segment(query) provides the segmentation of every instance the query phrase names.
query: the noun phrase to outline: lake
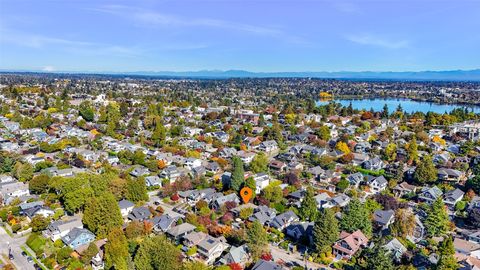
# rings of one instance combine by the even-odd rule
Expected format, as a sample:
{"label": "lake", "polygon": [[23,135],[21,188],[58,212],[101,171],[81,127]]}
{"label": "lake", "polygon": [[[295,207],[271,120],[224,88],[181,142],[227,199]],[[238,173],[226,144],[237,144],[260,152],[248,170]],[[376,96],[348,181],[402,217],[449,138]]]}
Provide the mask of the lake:
{"label": "lake", "polygon": [[[472,108],[475,113],[480,113],[480,106],[465,105],[453,104],[441,104],[429,102],[416,101],[408,99],[386,98],[375,98],[371,99],[351,99],[333,100],[338,103],[348,107],[351,101],[353,109],[364,110],[370,110],[372,107],[374,111],[381,111],[386,103],[390,112],[393,112],[398,106],[400,104],[405,112],[410,113],[417,112],[419,111],[424,113],[431,112],[442,113],[449,112],[456,108],[463,108],[467,107],[471,112]],[[316,104],[319,105],[324,105],[329,103],[329,101],[317,101]]]}

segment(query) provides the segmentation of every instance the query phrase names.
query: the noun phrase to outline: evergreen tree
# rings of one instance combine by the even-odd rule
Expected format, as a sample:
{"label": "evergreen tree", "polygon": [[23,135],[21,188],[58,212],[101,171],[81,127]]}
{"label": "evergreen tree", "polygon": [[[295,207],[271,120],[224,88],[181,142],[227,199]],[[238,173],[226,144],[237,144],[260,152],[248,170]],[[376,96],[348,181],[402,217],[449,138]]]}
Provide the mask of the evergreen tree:
{"label": "evergreen tree", "polygon": [[307,190],[305,197],[302,201],[301,204],[299,211],[299,215],[302,220],[307,221],[315,221],[318,212],[317,208],[317,204],[315,199],[314,196],[314,192],[313,188],[309,187]]}
{"label": "evergreen tree", "polygon": [[416,139],[416,137],[414,136],[408,145],[407,150],[408,159],[410,162],[414,162],[417,161],[418,157],[418,147]]}
{"label": "evergreen tree", "polygon": [[414,179],[418,182],[423,184],[424,183],[431,183],[436,181],[438,176],[438,172],[430,156],[426,155],[423,159],[418,165],[416,168],[414,175]]}
{"label": "evergreen tree", "polygon": [[245,181],[244,176],[244,169],[242,160],[238,157],[236,155],[233,159],[233,172],[231,178],[231,185],[230,187],[234,190],[238,192],[242,187]]}
{"label": "evergreen tree", "polygon": [[313,232],[315,247],[318,253],[324,253],[330,251],[333,244],[339,237],[339,231],[338,222],[335,216],[333,211],[330,209],[325,209],[319,213],[319,216],[314,226]]}
{"label": "evergreen tree", "polygon": [[455,257],[454,258],[455,250],[452,238],[451,236],[448,236],[445,240],[441,242],[439,247],[440,257],[439,261],[437,265],[437,269],[442,270],[449,270],[458,269],[459,265]]}
{"label": "evergreen tree", "polygon": [[430,236],[439,236],[443,235],[448,231],[449,227],[449,221],[448,214],[445,208],[445,206],[441,198],[439,198],[431,204],[427,212],[427,217],[425,221],[425,226],[427,231]]}
{"label": "evergreen tree", "polygon": [[480,174],[478,174],[473,177],[467,180],[467,181],[466,185],[467,189],[471,189],[473,190],[478,194],[480,194]]}
{"label": "evergreen tree", "polygon": [[374,270],[394,270],[393,259],[389,253],[382,247],[377,245],[375,248],[366,251],[365,258],[366,256],[366,265],[365,269]]}
{"label": "evergreen tree", "polygon": [[385,104],[382,111],[381,116],[383,118],[388,118],[389,116],[389,111],[388,106],[389,105]]}
{"label": "evergreen tree", "polygon": [[349,204],[344,212],[340,225],[341,229],[349,232],[353,232],[357,230],[361,230],[366,236],[371,236],[372,232],[372,225],[370,219],[370,215],[368,211],[362,203],[357,199],[353,199]]}
{"label": "evergreen tree", "polygon": [[128,270],[128,259],[129,255],[128,248],[128,243],[126,238],[121,228],[114,228],[109,232],[107,239],[108,240],[105,246],[105,264],[107,269],[113,268],[117,270]]}

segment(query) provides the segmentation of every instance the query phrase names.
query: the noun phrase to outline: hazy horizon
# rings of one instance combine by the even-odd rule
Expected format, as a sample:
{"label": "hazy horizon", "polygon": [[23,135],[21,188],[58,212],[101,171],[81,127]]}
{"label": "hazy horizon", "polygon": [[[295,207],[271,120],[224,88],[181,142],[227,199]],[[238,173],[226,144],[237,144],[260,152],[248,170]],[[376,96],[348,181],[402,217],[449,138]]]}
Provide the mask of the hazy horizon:
{"label": "hazy horizon", "polygon": [[478,69],[480,61],[480,36],[474,34],[480,27],[480,2],[467,0],[451,2],[427,0],[410,1],[308,0],[291,2],[279,0],[257,1],[230,1],[220,0],[198,1],[187,0],[173,1],[107,1],[5,0],[0,2],[0,70],[17,70],[81,72],[105,72],[172,71],[179,72],[213,70],[246,70],[252,72],[367,72],[410,72]]}

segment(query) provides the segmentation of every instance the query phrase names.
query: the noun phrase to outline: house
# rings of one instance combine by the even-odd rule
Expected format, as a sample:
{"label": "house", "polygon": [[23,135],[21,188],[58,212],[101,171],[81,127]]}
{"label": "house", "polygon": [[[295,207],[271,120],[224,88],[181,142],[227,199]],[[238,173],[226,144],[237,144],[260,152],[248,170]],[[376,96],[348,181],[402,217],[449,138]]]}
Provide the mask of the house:
{"label": "house", "polygon": [[153,231],[157,232],[157,233],[161,232],[165,232],[172,228],[177,223],[178,219],[178,217],[172,217],[168,214],[164,214],[160,216],[156,216],[149,220],[153,225]]}
{"label": "house", "polygon": [[299,190],[292,192],[287,195],[288,203],[299,207],[304,198],[306,194],[306,190],[304,189],[299,189]]}
{"label": "house", "polygon": [[149,220],[152,215],[152,214],[149,209],[150,208],[144,207],[136,207],[135,209],[134,207],[128,215],[128,219],[134,221],[132,220],[140,221]]}
{"label": "house", "polygon": [[435,154],[432,161],[436,164],[443,164],[447,163],[450,159],[450,155],[447,153],[443,153],[441,154]]}
{"label": "house", "polygon": [[287,270],[287,268],[286,267],[276,263],[272,261],[267,261],[260,259],[262,260],[257,261],[257,262],[253,267],[251,270]]}
{"label": "house", "polygon": [[357,189],[360,184],[360,183],[364,181],[364,175],[362,173],[358,172],[356,172],[356,173],[348,175],[347,178],[348,182],[349,180],[350,185],[356,187]]}
{"label": "house", "polygon": [[28,184],[29,183],[17,182],[10,182],[6,183],[0,183],[0,194],[1,198],[3,201],[3,203],[8,204],[8,202],[16,198],[18,198],[30,195]]}
{"label": "house", "polygon": [[91,264],[92,270],[103,270],[105,266],[104,263],[103,256],[104,258],[104,246],[106,243],[106,239],[102,239],[94,242],[94,243],[99,251],[96,255],[92,257],[91,262]]}
{"label": "house", "polygon": [[160,175],[160,178],[167,179],[172,183],[176,181],[180,176],[181,175],[179,171],[175,165],[170,165],[163,169],[163,170]]}
{"label": "house", "polygon": [[231,201],[236,203],[237,205],[240,201],[238,197],[235,193],[230,193],[232,194],[225,195],[217,198],[211,203],[213,209],[219,209],[227,202]]}
{"label": "house", "polygon": [[302,241],[304,239],[308,241],[310,243],[312,243],[313,239],[312,234],[313,236],[313,230],[314,222],[296,222],[291,224],[285,228],[285,234],[291,238],[296,242]]}
{"label": "house", "polygon": [[184,236],[182,240],[183,240],[183,244],[187,247],[191,247],[196,246],[207,237],[207,234],[203,232],[196,232],[194,231]]}
{"label": "house", "polygon": [[263,189],[269,185],[270,181],[270,177],[268,174],[264,173],[258,173],[254,175],[253,178],[256,184],[256,191],[255,189],[256,194],[260,194],[260,193]]}
{"label": "house", "polygon": [[241,159],[244,164],[250,164],[253,160],[254,156],[255,158],[255,153],[253,152],[242,151],[238,151],[237,154],[237,156]]}
{"label": "house", "polygon": [[351,198],[345,194],[341,193],[328,200],[324,205],[323,203],[323,208],[342,207],[344,207],[348,205],[348,204],[351,200]]}
{"label": "house", "polygon": [[480,250],[480,244],[475,243],[456,237],[455,236],[453,243],[455,250],[456,254],[462,254],[460,255],[470,256],[472,253],[473,252]]}
{"label": "house", "polygon": [[239,266],[245,267],[245,266],[250,259],[250,255],[248,251],[248,246],[245,244],[238,247],[231,247],[227,254],[225,254],[219,262],[223,265],[227,265],[235,263],[241,265]]}
{"label": "house", "polygon": [[206,263],[209,265],[213,263],[216,259],[220,257],[224,250],[226,250],[229,246],[227,243],[226,239],[222,236],[217,238],[215,238],[207,234],[206,238],[201,241],[197,246],[197,250],[199,255],[200,255],[204,258]]}
{"label": "house", "polygon": [[438,187],[434,186],[430,188],[426,187],[424,187],[418,197],[419,200],[425,202],[429,204],[433,203],[434,201],[443,195],[443,193]]}
{"label": "house", "polygon": [[15,180],[12,176],[6,175],[0,175],[0,184],[12,182],[15,182]]}
{"label": "house", "polygon": [[122,217],[127,217],[133,209],[135,207],[134,203],[128,200],[122,199],[124,200],[119,201],[118,204],[119,207],[122,215]]}
{"label": "house", "polygon": [[356,166],[358,166],[364,163],[371,158],[366,154],[360,153],[353,153],[353,157],[352,164]]}
{"label": "house", "polygon": [[205,167],[203,166],[200,166],[196,167],[191,170],[191,174],[193,177],[194,178],[199,178],[205,175],[206,173],[207,172]]}
{"label": "house", "polygon": [[388,182],[383,175],[382,176],[376,177],[367,182],[369,183],[368,184],[372,193],[378,193],[386,189],[388,184]]}
{"label": "house", "polygon": [[404,253],[408,250],[407,249],[396,237],[382,247],[387,251],[387,253],[391,254],[396,262],[400,262]]}
{"label": "house", "polygon": [[286,212],[276,216],[269,223],[268,221],[268,225],[278,230],[283,230],[293,222],[299,221],[299,217],[292,211],[288,211]]}
{"label": "house", "polygon": [[190,170],[194,170],[192,169],[202,166],[202,160],[194,158],[187,158],[185,162],[184,167]]}
{"label": "house", "polygon": [[261,224],[264,225],[274,218],[276,215],[276,210],[264,205],[259,205],[254,211],[253,215],[247,219],[251,222],[257,221]]}
{"label": "house", "polygon": [[393,192],[396,197],[402,197],[408,194],[414,194],[416,191],[416,186],[408,184],[407,182],[402,182],[398,184],[393,188]]}
{"label": "house", "polygon": [[62,240],[65,244],[73,249],[77,249],[79,247],[83,245],[89,244],[91,242],[95,240],[95,235],[87,229],[74,227],[74,228],[69,231],[65,236],[61,238]]}
{"label": "house", "polygon": [[476,229],[478,230],[472,233],[469,233],[467,236],[468,241],[473,242],[479,244],[480,244],[480,229]]}
{"label": "house", "polygon": [[315,180],[319,181],[321,176],[325,173],[325,170],[319,166],[315,166],[307,170],[307,172],[311,174]]}
{"label": "house", "polygon": [[362,167],[365,169],[375,171],[377,171],[383,168],[384,167],[384,163],[379,157],[375,157],[362,163]]}
{"label": "house", "polygon": [[454,210],[455,208],[456,203],[462,200],[464,196],[465,193],[459,189],[457,188],[458,189],[451,190],[445,193],[443,197],[443,201],[447,206],[450,210]]}
{"label": "house", "polygon": [[268,153],[270,153],[275,151],[278,150],[278,145],[276,141],[274,140],[268,140],[270,141],[265,141],[259,144],[259,150]]}
{"label": "house", "polygon": [[368,238],[359,230],[352,233],[348,233],[343,230],[340,235],[340,240],[334,243],[332,249],[332,253],[338,258],[343,258],[350,259],[360,248],[365,247],[368,243]]}
{"label": "house", "polygon": [[83,224],[80,218],[74,218],[66,221],[58,220],[60,221],[55,221],[49,224],[47,228],[42,232],[42,235],[46,238],[50,238],[53,242],[67,235],[71,230],[75,228],[79,228],[79,229],[83,228]]}
{"label": "house", "polygon": [[438,179],[441,181],[457,183],[458,182],[466,179],[465,173],[454,169],[444,168],[442,168],[438,170]]}
{"label": "house", "polygon": [[161,187],[161,181],[159,177],[157,176],[149,176],[145,177],[145,182],[147,187]]}
{"label": "house", "polygon": [[219,152],[219,156],[223,158],[232,158],[232,157],[237,155],[237,150],[234,148],[229,147],[225,147]]}
{"label": "house", "polygon": [[166,233],[171,237],[177,242],[182,238],[188,234],[194,231],[196,228],[195,226],[189,223],[182,223],[182,224],[175,226],[169,229]]}
{"label": "house", "polygon": [[269,162],[269,167],[272,172],[276,173],[280,173],[284,172],[286,168],[286,164],[284,162],[277,160],[273,160]]}
{"label": "house", "polygon": [[214,173],[214,174],[220,172],[221,168],[219,164],[216,162],[210,162],[206,165],[205,169],[206,167],[207,172]]}
{"label": "house", "polygon": [[415,225],[414,230],[412,235],[406,236],[408,237],[406,238],[415,243],[417,243],[423,239],[426,233],[425,228],[422,221],[420,219],[418,215],[415,215]]}
{"label": "house", "polygon": [[33,217],[39,215],[43,216],[45,218],[49,217],[54,215],[54,211],[48,207],[41,205],[37,205],[35,206],[30,208],[23,211],[23,215],[24,213],[28,218],[28,219],[32,220]]}
{"label": "house", "polygon": [[134,169],[130,172],[130,176],[131,175],[135,177],[145,176],[150,174],[150,171],[146,167],[139,165],[138,165],[134,167]]}
{"label": "house", "polygon": [[373,215],[373,219],[376,226],[378,228],[381,230],[387,229],[393,222],[395,213],[393,210],[376,210]]}

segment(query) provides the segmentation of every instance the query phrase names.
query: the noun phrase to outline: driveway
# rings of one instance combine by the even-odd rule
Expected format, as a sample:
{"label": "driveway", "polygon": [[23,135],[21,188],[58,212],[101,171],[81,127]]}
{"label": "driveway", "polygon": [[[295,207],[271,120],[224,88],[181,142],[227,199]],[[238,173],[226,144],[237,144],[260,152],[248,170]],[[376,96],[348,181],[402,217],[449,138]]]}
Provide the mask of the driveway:
{"label": "driveway", "polygon": [[24,237],[13,238],[9,235],[8,235],[2,226],[0,229],[0,253],[8,256],[8,250],[10,246],[10,248],[14,257],[15,258],[11,261],[16,268],[22,270],[36,270],[33,266],[33,262],[29,263],[26,258],[26,257],[21,255],[22,251],[20,247],[25,244],[26,239],[25,235]]}

